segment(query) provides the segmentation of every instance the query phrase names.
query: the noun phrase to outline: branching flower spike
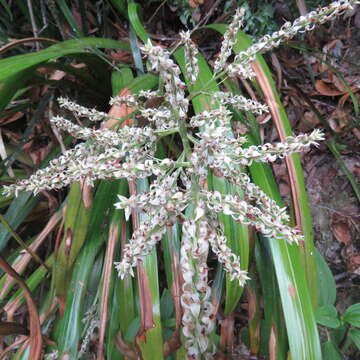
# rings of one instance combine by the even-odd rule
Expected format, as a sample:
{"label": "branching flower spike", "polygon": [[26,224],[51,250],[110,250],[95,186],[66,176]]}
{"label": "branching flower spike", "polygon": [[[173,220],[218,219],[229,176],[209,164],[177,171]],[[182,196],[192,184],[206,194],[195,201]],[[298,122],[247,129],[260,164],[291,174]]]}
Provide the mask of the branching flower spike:
{"label": "branching flower spike", "polygon": [[[134,267],[147,256],[161,239],[167,228],[175,224],[181,225],[182,235],[180,254],[180,268],[183,281],[182,286],[181,303],[183,311],[182,327],[188,359],[216,359],[214,344],[209,336],[215,327],[215,310],[211,302],[211,289],[208,283],[208,254],[211,249],[231,279],[243,286],[248,278],[247,273],[242,267],[239,256],[232,251],[217,218],[219,213],[228,215],[241,224],[250,225],[273,241],[286,241],[297,244],[302,240],[301,231],[289,226],[289,218],[286,211],[251,181],[243,168],[255,162],[273,162],[293,153],[305,150],[323,140],[323,133],[317,129],[307,135],[289,136],[285,142],[245,147],[246,137],[234,137],[231,125],[232,110],[248,111],[258,115],[268,112],[268,105],[244,97],[221,91],[213,92],[208,110],[193,115],[193,109],[189,110],[190,102],[194,95],[182,76],[180,69],[166,49],[153,45],[150,41],[141,48],[147,59],[149,70],[159,75],[159,88],[155,91],[145,91],[111,99],[111,104],[126,105],[132,108],[133,112],[131,116],[141,118],[141,126],[126,126],[113,130],[81,126],[61,116],[54,117],[50,122],[56,127],[82,141],[27,179],[5,187],[2,192],[6,195],[17,194],[21,191],[31,191],[36,194],[44,190],[59,189],[75,181],[83,181],[92,186],[96,180],[127,178],[133,180],[152,176],[152,184],[148,193],[135,195],[128,198],[120,196],[114,207],[124,210],[127,220],[133,211],[147,213],[147,220],[139,225],[122,251],[122,258],[115,265],[121,279],[134,275]],[[238,11],[224,36],[221,52],[215,63],[214,78],[227,74],[247,77],[252,76],[251,64],[257,53],[269,50],[292,37],[298,32],[311,30],[315,24],[330,20],[353,6],[357,1],[341,0],[297,20],[292,24],[286,23],[280,31],[265,37],[245,51],[239,53],[232,64],[226,65],[243,18],[243,10]],[[185,78],[190,85],[199,80],[199,68],[196,57],[199,52],[187,33],[182,33],[185,57]],[[156,158],[156,147],[160,139],[170,134],[178,134],[177,139],[181,139],[183,153],[177,158]],[[93,122],[108,118],[105,113],[83,107],[63,98],[59,98],[60,106],[74,112],[76,118],[86,117]],[[210,171],[230,182],[235,190],[228,194],[211,191],[205,186]],[[158,104],[154,107],[147,106],[147,100],[154,100]]]}

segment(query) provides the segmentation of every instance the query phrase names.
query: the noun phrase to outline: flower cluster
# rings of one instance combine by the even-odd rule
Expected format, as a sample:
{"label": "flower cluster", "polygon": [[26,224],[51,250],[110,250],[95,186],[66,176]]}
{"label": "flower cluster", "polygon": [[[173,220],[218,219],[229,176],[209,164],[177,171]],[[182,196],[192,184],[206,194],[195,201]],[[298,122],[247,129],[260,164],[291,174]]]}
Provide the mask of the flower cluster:
{"label": "flower cluster", "polygon": [[[134,275],[133,269],[160,241],[167,228],[178,222],[182,224],[182,237],[180,253],[180,266],[183,279],[181,301],[183,311],[182,326],[189,359],[213,359],[215,350],[209,336],[215,325],[214,308],[210,301],[211,289],[208,284],[207,259],[210,247],[231,278],[243,286],[247,279],[247,272],[241,268],[240,259],[230,248],[217,217],[220,213],[231,216],[234,220],[245,225],[250,225],[271,239],[298,243],[302,238],[300,231],[290,227],[286,209],[281,207],[250,180],[243,168],[255,162],[271,162],[307,148],[323,139],[322,133],[317,130],[308,135],[291,136],[281,143],[246,147],[246,137],[234,137],[231,126],[232,108],[260,115],[268,110],[268,106],[242,96],[219,91],[212,94],[213,104],[209,104],[212,109],[190,116],[189,105],[193,95],[181,77],[180,69],[171,58],[171,54],[161,47],[155,46],[149,41],[142,49],[148,60],[150,70],[160,74],[159,90],[142,92],[113,98],[110,104],[125,105],[133,109],[132,116],[141,116],[147,125],[121,127],[117,130],[86,128],[60,116],[51,119],[51,123],[59,129],[67,131],[76,138],[84,141],[51,162],[47,168],[39,170],[27,180],[23,180],[4,188],[5,195],[26,191],[37,193],[42,190],[59,189],[75,181],[83,181],[92,186],[95,180],[124,178],[134,179],[152,176],[156,177],[147,193],[134,195],[129,198],[120,196],[115,208],[124,209],[127,220],[133,212],[147,213],[147,220],[140,223],[122,252],[122,260],[115,265],[121,280],[128,275]],[[257,53],[273,48],[281,42],[294,36],[297,32],[311,30],[314,24],[329,20],[352,6],[357,1],[341,0],[297,20],[292,24],[285,24],[280,31],[263,38],[257,43],[235,57],[235,62],[227,67],[228,74],[248,77],[251,73],[250,65]],[[215,63],[215,74],[219,74],[225,68],[243,18],[243,10],[238,10],[224,37],[220,54]],[[183,152],[178,159],[156,159],[156,144],[160,138],[171,133],[178,133],[183,145]],[[191,40],[189,33],[181,33],[185,58],[185,77],[191,85],[199,78],[196,46]],[[85,117],[93,121],[103,120],[109,117],[104,113],[78,105],[61,97],[60,106],[72,111],[79,117]],[[209,170],[233,184],[235,190],[228,195],[206,189],[206,182]],[[155,99],[156,106],[148,106],[148,100]]]}
{"label": "flower cluster", "polygon": [[133,195],[129,199],[119,195],[119,202],[115,203],[116,208],[125,210],[125,215],[128,220],[131,212],[135,210],[146,213],[150,220],[142,223],[137,230],[135,230],[129,242],[127,243],[123,252],[123,258],[121,262],[115,264],[120,277],[123,278],[129,273],[133,275],[132,267],[136,266],[138,260],[140,260],[150,252],[155,244],[160,241],[162,236],[165,232],[167,227],[176,223],[176,217],[182,213],[189,201],[189,195],[178,188],[176,184],[177,176],[176,172],[171,176],[162,177],[160,181],[156,181],[152,184],[148,193],[144,194]]}
{"label": "flower cluster", "polygon": [[181,72],[179,68],[170,57],[170,54],[159,46],[153,46],[149,39],[149,42],[144,46],[142,48],[143,53],[147,55],[151,65],[151,70],[158,73],[164,82],[165,100],[180,118],[186,118],[188,110],[189,101],[185,96],[185,91],[186,87],[185,83],[181,80],[180,75]]}
{"label": "flower cluster", "polygon": [[80,105],[67,99],[68,98],[59,97],[58,100],[60,107],[68,110],[81,117],[85,117],[92,121],[101,121],[108,117],[107,113],[97,111],[96,109],[91,109]]}
{"label": "flower cluster", "polygon": [[185,47],[184,46],[186,65],[186,76],[190,79],[190,83],[195,83],[199,73],[199,67],[197,57],[198,52],[197,48],[191,39],[189,30],[186,32],[181,32],[180,35]]}
{"label": "flower cluster", "polygon": [[[72,183],[85,179],[86,184],[93,185],[95,180],[123,178],[144,178],[153,174],[158,175],[168,168],[172,160],[153,160],[154,149],[152,146],[156,138],[150,128],[144,129],[125,127],[121,129],[122,138],[117,133],[107,130],[94,130],[80,127],[62,118],[56,117],[53,123],[62,128],[65,124],[69,123],[69,132],[82,139],[91,139],[91,141],[77,145],[49,163],[48,167],[39,170],[29,178],[8,186],[4,186],[3,191],[4,195],[18,194],[19,191],[30,191],[36,194],[43,190],[59,189]],[[122,162],[126,156],[127,162]]]}
{"label": "flower cluster", "polygon": [[181,302],[183,309],[183,332],[186,339],[185,345],[190,359],[198,359],[202,354],[204,358],[212,358],[215,349],[209,342],[209,334],[214,329],[215,323],[215,318],[213,310],[213,306],[210,300],[211,290],[208,284],[208,274],[207,259],[209,248],[209,227],[207,221],[202,219],[188,220],[183,223],[183,243],[181,249],[180,265],[181,265],[183,280]]}
{"label": "flower cluster", "polygon": [[355,5],[360,4],[360,1],[356,0],[340,0],[332,3],[328,6],[320,9],[317,11],[313,11],[304,16],[297,18],[293,23],[287,22],[277,31],[270,35],[266,35],[261,38],[253,45],[246,50],[239,53],[235,58],[233,63],[228,68],[228,74],[231,76],[236,76],[238,75],[244,78],[253,78],[255,75],[251,67],[251,63],[255,60],[257,54],[263,53],[277,47],[282,43],[293,38],[297,34],[299,33],[313,30],[317,24],[322,24],[333,19],[348,10],[353,8]]}
{"label": "flower cluster", "polygon": [[241,8],[236,10],[235,14],[232,21],[227,28],[226,32],[224,33],[223,40],[221,48],[220,53],[214,64],[214,72],[215,74],[223,70],[226,64],[226,61],[229,57],[231,55],[232,49],[236,42],[236,37],[243,24],[243,19],[245,12],[245,8]]}
{"label": "flower cluster", "polygon": [[228,93],[222,92],[215,93],[215,99],[217,99],[223,105],[231,105],[235,108],[241,110],[253,112],[255,114],[260,115],[264,112],[268,112],[268,106],[240,95],[235,95]]}

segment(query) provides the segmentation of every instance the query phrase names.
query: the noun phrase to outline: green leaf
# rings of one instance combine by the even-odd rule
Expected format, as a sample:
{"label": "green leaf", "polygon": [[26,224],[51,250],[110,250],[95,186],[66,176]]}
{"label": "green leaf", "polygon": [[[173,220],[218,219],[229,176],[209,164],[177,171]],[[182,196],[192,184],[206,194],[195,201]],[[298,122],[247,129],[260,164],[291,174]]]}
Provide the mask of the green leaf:
{"label": "green leaf", "polygon": [[57,342],[60,354],[67,352],[71,359],[76,359],[79,346],[79,342],[84,325],[81,320],[86,309],[84,304],[89,303],[93,300],[94,294],[90,294],[91,284],[93,278],[91,275],[97,262],[96,257],[100,250],[105,240],[105,236],[107,232],[102,225],[104,221],[104,215],[108,212],[116,198],[118,187],[117,181],[107,181],[105,182],[100,182],[94,199],[88,231],[87,240],[76,259],[70,282],[67,286],[66,301],[64,315],[56,324],[54,332],[54,340]]}
{"label": "green leaf", "polygon": [[351,339],[355,344],[360,351],[360,330],[352,328],[350,329],[349,330],[349,335]]}
{"label": "green leaf", "polygon": [[[24,220],[36,205],[39,201],[39,197],[33,197],[31,192],[22,192],[15,198],[12,201],[4,216],[5,218],[13,229],[16,230],[17,228]],[[0,252],[4,249],[8,242],[11,237],[10,232],[4,226],[0,224]]]}
{"label": "green leaf", "polygon": [[334,305],[336,300],[336,285],[335,280],[332,274],[330,269],[320,252],[315,248],[315,254],[316,266],[318,271],[319,289],[319,306],[328,305]]}
{"label": "green leaf", "polygon": [[344,316],[343,314],[343,320],[348,323],[349,323],[354,326],[359,327],[360,327],[360,303],[358,303],[351,305],[345,312]]}
{"label": "green leaf", "polygon": [[[254,252],[257,270],[262,292],[262,296],[264,316],[261,326],[260,347],[262,353],[268,358],[270,338],[276,342],[275,353],[274,355],[277,360],[286,359],[288,349],[288,345],[286,335],[286,331],[280,298],[279,290],[273,263],[271,256],[271,251],[267,240],[260,235],[261,241],[255,238],[255,247]],[[253,322],[249,320],[249,325],[250,335],[253,335]],[[253,346],[253,340],[250,336],[250,346]],[[254,285],[249,284],[250,290]],[[253,278],[251,274],[252,280],[249,282],[253,282]]]}
{"label": "green leaf", "polygon": [[64,16],[66,20],[70,26],[73,32],[79,37],[83,36],[83,34],[78,25],[77,22],[68,6],[65,1],[66,0],[57,0],[57,4]]}
{"label": "green leaf", "polygon": [[83,191],[82,186],[76,182],[71,185],[69,194],[67,198],[67,205],[64,220],[64,233],[62,241],[56,254],[53,272],[53,282],[56,289],[56,295],[66,297],[67,289],[71,276],[73,265],[86,238],[92,208],[92,204],[89,205],[84,203],[82,191]]}
{"label": "green leaf", "polygon": [[347,334],[349,328],[348,324],[345,324],[345,326],[344,323],[340,326],[330,331],[330,339],[336,346],[340,346],[344,342],[344,338],[348,335]]}
{"label": "green leaf", "polygon": [[338,316],[336,308],[332,305],[325,305],[318,308],[315,313],[315,316],[317,323],[330,328],[336,328],[340,326],[341,324],[338,318]]}
{"label": "green leaf", "polygon": [[130,2],[128,6],[128,16],[131,24],[136,34],[141,40],[143,43],[147,43],[149,39],[149,37],[147,32],[142,24],[142,20],[141,22],[139,15],[139,12],[141,12],[141,8],[140,5],[134,2]]}
{"label": "green leaf", "polygon": [[326,360],[341,360],[343,359],[342,356],[337,347],[333,342],[329,341],[326,342],[322,344],[322,349],[323,359]]}
{"label": "green leaf", "polygon": [[127,17],[127,1],[125,0],[110,0],[110,1],[113,5],[123,16]]}
{"label": "green leaf", "polygon": [[174,307],[172,298],[171,293],[168,289],[165,288],[162,294],[160,301],[161,314],[161,318],[162,322],[171,318],[174,312]]}
{"label": "green leaf", "polygon": [[75,40],[68,40],[51,46],[35,53],[14,56],[0,60],[0,90],[4,84],[4,80],[16,74],[20,71],[27,69],[33,66],[38,65],[46,61],[55,59],[67,55],[84,53],[88,53],[90,48],[108,48],[119,49],[129,51],[130,49],[129,44],[110,39],[96,38],[80,38]]}
{"label": "green leaf", "polygon": [[136,340],[135,339],[140,327],[140,317],[135,317],[130,324],[126,333],[124,337],[124,340],[127,342],[132,343]]}
{"label": "green leaf", "polygon": [[133,75],[131,69],[126,67],[126,68],[121,69],[120,71],[116,71],[112,72],[111,78],[112,86],[112,96],[117,96],[120,90],[129,86],[129,85],[133,80]]}
{"label": "green leaf", "polygon": [[[32,69],[31,68],[24,70],[14,74],[6,78],[6,80],[2,81],[0,84],[1,97],[0,98],[0,111],[3,111],[16,93],[18,89],[24,86],[25,82],[29,79],[32,74]],[[1,59],[0,62],[1,64]]]}

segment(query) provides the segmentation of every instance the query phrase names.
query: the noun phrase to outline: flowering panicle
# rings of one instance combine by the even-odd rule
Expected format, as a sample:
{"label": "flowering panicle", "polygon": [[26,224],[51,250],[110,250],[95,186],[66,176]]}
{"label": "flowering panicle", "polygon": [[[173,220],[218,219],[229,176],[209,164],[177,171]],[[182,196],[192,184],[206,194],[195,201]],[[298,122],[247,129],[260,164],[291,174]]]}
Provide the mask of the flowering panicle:
{"label": "flowering panicle", "polygon": [[155,98],[160,96],[160,92],[159,91],[145,90],[140,90],[138,94],[138,98],[142,98],[149,99]]}
{"label": "flowering panicle", "polygon": [[230,93],[222,92],[215,92],[214,95],[215,99],[219,100],[222,105],[230,105],[240,110],[249,111],[255,114],[260,115],[264,112],[268,112],[268,106],[247,98],[241,95],[234,95]]}
{"label": "flowering panicle", "polygon": [[191,220],[185,221],[183,225],[183,239],[181,249],[180,263],[184,282],[182,288],[181,302],[183,309],[183,316],[182,320],[183,328],[183,333],[185,337],[185,344],[189,359],[198,359],[202,356],[206,359],[213,359],[214,348],[209,339],[209,335],[214,328],[215,324],[215,319],[212,302],[210,301],[211,289],[208,284],[208,274],[207,259],[209,247],[208,235],[209,227],[206,221],[202,219],[197,221]]}
{"label": "flowering panicle", "polygon": [[115,203],[116,209],[124,209],[127,220],[130,215],[131,211],[136,210],[141,212],[145,212],[148,216],[149,220],[142,223],[137,230],[133,233],[132,237],[123,250],[123,257],[121,263],[116,263],[116,267],[121,278],[124,278],[126,274],[133,274],[132,267],[136,266],[137,261],[140,260],[149,253],[155,244],[160,241],[162,236],[165,232],[167,226],[173,225],[176,221],[176,217],[185,209],[189,202],[189,194],[181,191],[176,185],[177,176],[176,173],[172,176],[168,176],[161,178],[150,186],[150,191],[144,194],[132,195],[129,199],[119,195],[119,202]]}
{"label": "flowering panicle", "polygon": [[129,107],[134,108],[132,107],[137,107],[139,104],[137,100],[134,95],[130,94],[127,95],[112,97],[109,102],[110,105],[114,105],[114,104],[119,106],[122,105],[126,105]]}
{"label": "flowering panicle", "polygon": [[154,123],[155,127],[160,130],[167,130],[171,128],[173,128],[177,126],[177,122],[170,109],[164,106],[162,106],[158,108],[148,108],[140,109],[140,115],[146,118],[149,122]]}
{"label": "flowering panicle", "polygon": [[108,129],[95,130],[90,128],[78,126],[69,120],[59,116],[55,116],[49,121],[59,129],[66,131],[73,136],[79,139],[86,140],[92,139],[99,145],[106,146],[121,147],[123,151],[128,151],[133,147],[150,142],[154,142],[156,138],[153,131],[150,127],[138,128],[125,126],[116,132]]}
{"label": "flowering panicle", "polygon": [[45,354],[44,356],[44,360],[57,360],[59,357],[59,351],[57,350],[55,350],[50,353]]}
{"label": "flowering panicle", "polygon": [[194,43],[191,39],[189,30],[185,32],[181,32],[180,35],[181,39],[185,46],[185,60],[186,76],[190,79],[190,83],[195,83],[199,73],[199,67],[197,57],[198,53],[198,49]]}
{"label": "flowering panicle", "polygon": [[322,24],[333,19],[337,16],[350,9],[355,5],[360,3],[358,0],[340,0],[332,3],[328,6],[299,17],[293,23],[287,22],[282,26],[280,30],[273,33],[274,34],[264,36],[246,50],[239,53],[235,58],[233,63],[228,66],[228,74],[231,76],[239,75],[244,78],[251,78],[255,76],[250,64],[255,60],[257,54],[260,54],[279,46],[281,43],[291,39],[298,33],[313,30],[316,24]]}
{"label": "flowering panicle", "polygon": [[213,126],[211,127],[222,126],[227,126],[230,124],[231,112],[225,106],[221,106],[217,109],[208,111],[206,110],[190,118],[190,123],[189,121],[190,126],[194,127]]}
{"label": "flowering panicle", "polygon": [[180,78],[180,74],[181,72],[179,68],[170,57],[170,53],[158,46],[153,46],[150,40],[146,45],[142,47],[142,51],[147,55],[151,65],[151,69],[156,72],[158,72],[165,85],[165,99],[170,105],[174,112],[176,112],[180,118],[185,118],[188,110],[189,102],[185,97],[185,91],[186,85]]}
{"label": "flowering panicle", "polygon": [[318,130],[314,130],[310,135],[300,135],[295,137],[291,136],[287,137],[287,141],[275,144],[268,143],[257,146],[251,146],[246,148],[242,147],[246,139],[242,137],[235,139],[226,137],[227,128],[217,128],[212,131],[198,135],[202,138],[195,148],[195,152],[202,158],[207,157],[207,165],[213,168],[223,169],[227,167],[236,165],[247,166],[251,165],[253,161],[260,162],[273,162],[280,158],[287,156],[293,153],[302,151],[324,139],[323,134]]}
{"label": "flowering panicle", "polygon": [[238,196],[229,194],[223,195],[218,192],[204,192],[203,192],[206,199],[205,203],[207,204],[209,210],[218,213],[223,213],[226,215],[230,215],[234,220],[246,225],[252,225],[260,232],[269,237],[275,239],[284,239],[291,243],[292,242],[298,243],[302,240],[302,236],[299,231],[288,226],[284,222],[282,218],[277,216],[271,209],[259,208],[254,206],[243,200]]}
{"label": "flowering panicle", "polygon": [[59,97],[58,102],[61,108],[65,108],[68,110],[81,117],[85,117],[92,121],[101,121],[108,117],[107,113],[96,111],[98,110],[88,108],[80,105],[67,99],[68,98]]}
{"label": "flowering panicle", "polygon": [[240,264],[240,257],[234,254],[231,249],[227,245],[227,240],[225,236],[218,230],[213,229],[220,229],[220,224],[215,220],[212,221],[212,227],[208,229],[209,235],[208,239],[211,246],[213,252],[217,257],[218,261],[224,265],[224,269],[229,275],[231,281],[238,280],[240,286],[244,286],[245,282],[250,279],[247,275],[247,271],[241,269]]}
{"label": "flowering panicle", "polygon": [[[47,168],[39,170],[28,179],[22,180],[14,184],[3,187],[3,194],[7,196],[13,194],[17,195],[21,191],[30,191],[36,194],[44,190],[60,189],[74,182],[78,182],[84,179],[86,184],[92,186],[96,180],[101,180],[126,178],[130,179],[141,178],[145,178],[152,175],[158,176],[163,175],[173,166],[173,162],[169,159],[159,160],[148,158],[146,154],[142,150],[141,153],[124,151],[114,147],[103,149],[95,145],[88,145],[83,143],[77,145],[75,148],[67,151],[60,157],[51,161]],[[129,157],[127,162],[121,163],[125,155],[130,155],[134,158]]]}
{"label": "flowering panicle", "polygon": [[[232,280],[237,280],[242,287],[248,278],[246,271],[241,268],[239,256],[230,249],[216,215],[222,213],[245,225],[251,225],[271,239],[299,243],[302,238],[301,232],[289,226],[289,217],[286,211],[250,180],[243,168],[255,162],[271,162],[288,155],[305,149],[324,139],[319,129],[308,135],[291,136],[281,143],[245,147],[246,137],[234,137],[231,126],[231,109],[235,108],[259,115],[269,111],[268,106],[242,96],[219,91],[212,94],[217,108],[190,116],[189,101],[193,96],[180,76],[180,69],[170,57],[169,52],[149,42],[141,48],[147,56],[152,71],[160,73],[160,89],[112,98],[111,104],[125,105],[134,109],[134,114],[148,121],[147,126],[125,126],[116,131],[82,127],[60,116],[50,119],[53,125],[84,141],[51,162],[47,168],[39,170],[29,178],[5,187],[2,193],[9,195],[23,190],[37,193],[42,190],[59,189],[73,182],[80,180],[91,186],[98,179],[107,179],[156,177],[147,193],[136,194],[128,198],[120,196],[115,208],[124,210],[127,220],[134,211],[147,214],[147,220],[140,223],[123,249],[121,261],[114,264],[122,280],[127,275],[134,275],[133,269],[160,241],[167,228],[178,222],[182,222],[182,238],[180,252],[180,267],[183,278],[181,300],[183,312],[182,323],[188,359],[214,359],[214,347],[209,336],[215,325],[215,310],[211,302],[211,290],[208,284],[208,272],[207,259],[210,247]],[[246,78],[251,71],[251,62],[255,59],[256,53],[271,49],[281,42],[294,36],[296,32],[311,30],[314,24],[326,21],[343,12],[358,1],[341,0],[321,10],[300,18],[291,25],[285,24],[279,32],[264,37],[256,44],[239,54],[228,68],[230,75],[240,74]],[[222,71],[236,40],[235,36],[241,26],[243,11],[239,9],[225,34],[220,54],[215,63],[215,74]],[[183,145],[183,152],[178,159],[156,159],[156,143],[162,136],[178,133]],[[192,84],[198,77],[197,50],[188,33],[182,33],[182,38],[185,45],[186,76]],[[83,107],[61,97],[59,105],[91,120],[102,120],[108,118],[107,114]],[[221,194],[216,191],[208,191],[206,184],[209,169],[217,176],[224,178],[234,185],[232,194]]]}
{"label": "flowering panicle", "polygon": [[99,328],[100,324],[100,321],[97,319],[92,319],[89,324],[86,331],[85,335],[82,341],[80,349],[78,354],[78,358],[82,358],[88,351],[89,343],[90,345],[91,338],[96,328]]}
{"label": "flowering panicle", "polygon": [[241,28],[243,24],[243,20],[245,12],[245,8],[241,8],[236,10],[235,14],[232,21],[227,28],[224,34],[221,48],[220,53],[214,64],[214,72],[215,74],[223,70],[226,64],[226,60],[228,59],[231,54],[232,49],[236,42],[236,36],[238,32]]}

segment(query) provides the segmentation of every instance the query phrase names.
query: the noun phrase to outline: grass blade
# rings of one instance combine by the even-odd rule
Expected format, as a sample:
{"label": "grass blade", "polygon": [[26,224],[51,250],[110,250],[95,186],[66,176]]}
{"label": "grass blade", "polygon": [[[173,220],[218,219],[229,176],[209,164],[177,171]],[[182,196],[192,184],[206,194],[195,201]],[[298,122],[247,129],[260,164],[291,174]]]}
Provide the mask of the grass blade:
{"label": "grass blade", "polygon": [[149,39],[149,37],[139,17],[139,12],[141,12],[141,8],[140,5],[134,2],[130,2],[128,6],[128,14],[129,20],[136,34],[141,40],[145,45]]}
{"label": "grass blade", "polygon": [[60,301],[60,309],[63,310],[62,308],[66,297],[68,284],[71,278],[72,268],[79,252],[85,240],[91,215],[92,203],[91,201],[86,200],[87,194],[83,193],[84,188],[78,183],[73,183],[71,187],[67,200],[64,219],[65,219],[63,234],[64,232],[63,238],[58,250],[56,252],[53,276],[53,282],[56,290],[56,294]]}
{"label": "grass blade", "polygon": [[88,53],[90,48],[111,48],[127,51],[131,50],[128,44],[110,39],[96,38],[80,38],[75,40],[68,40],[51,46],[46,49],[34,53],[22,55],[13,56],[9,58],[0,60],[0,84],[3,84],[4,80],[23,70],[27,69],[35,65],[38,65],[46,61],[56,59],[66,55]]}

